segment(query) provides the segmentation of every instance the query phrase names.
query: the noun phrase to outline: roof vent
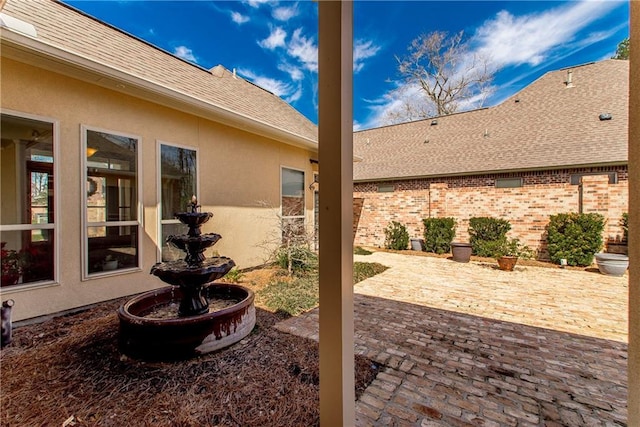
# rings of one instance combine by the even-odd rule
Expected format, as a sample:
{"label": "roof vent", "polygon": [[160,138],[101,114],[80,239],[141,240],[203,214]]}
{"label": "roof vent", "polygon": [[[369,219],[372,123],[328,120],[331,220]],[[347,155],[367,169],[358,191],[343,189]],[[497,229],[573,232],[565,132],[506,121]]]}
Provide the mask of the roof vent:
{"label": "roof vent", "polygon": [[574,87],[572,80],[572,76],[573,72],[572,70],[567,70],[567,75],[565,83],[567,88]]}
{"label": "roof vent", "polygon": [[439,122],[435,119],[431,121],[431,126],[437,125],[438,123]]}
{"label": "roof vent", "polygon": [[599,116],[599,118],[601,121],[610,120],[612,119],[612,115],[609,113],[601,113]]}
{"label": "roof vent", "polygon": [[0,13],[0,27],[6,28],[13,31],[18,32],[31,37],[36,38],[37,36],[37,32],[34,26],[29,23],[13,17],[7,15],[3,13]]}

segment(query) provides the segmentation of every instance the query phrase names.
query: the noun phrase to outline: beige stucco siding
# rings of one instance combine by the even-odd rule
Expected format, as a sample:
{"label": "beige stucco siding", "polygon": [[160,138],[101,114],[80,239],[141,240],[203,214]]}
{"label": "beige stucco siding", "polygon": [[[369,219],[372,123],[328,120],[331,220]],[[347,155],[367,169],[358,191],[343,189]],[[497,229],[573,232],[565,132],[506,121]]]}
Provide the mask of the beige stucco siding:
{"label": "beige stucco siding", "polygon": [[[221,255],[230,256],[242,269],[264,263],[264,243],[273,240],[280,204],[280,170],[282,166],[305,170],[306,189],[313,180],[310,158],[318,158],[314,153],[124,94],[2,57],[1,100],[3,110],[46,117],[59,122],[59,156],[55,159],[59,173],[54,179],[60,202],[56,207],[56,218],[59,253],[57,268],[59,280],[56,285],[16,290],[2,289],[2,299],[15,299],[14,320],[26,319],[147,290],[163,285],[148,272],[157,259],[158,226],[157,141],[198,148],[199,180],[200,184],[198,197],[205,210],[214,212],[214,217],[202,231],[220,233],[224,238],[214,247]],[[141,271],[82,281],[82,199],[85,188],[81,178],[81,125],[139,136],[141,140],[143,224],[140,247]],[[306,215],[310,228],[313,223],[313,193],[306,190]],[[3,191],[1,203],[10,202]],[[2,168],[8,161],[2,152]]]}

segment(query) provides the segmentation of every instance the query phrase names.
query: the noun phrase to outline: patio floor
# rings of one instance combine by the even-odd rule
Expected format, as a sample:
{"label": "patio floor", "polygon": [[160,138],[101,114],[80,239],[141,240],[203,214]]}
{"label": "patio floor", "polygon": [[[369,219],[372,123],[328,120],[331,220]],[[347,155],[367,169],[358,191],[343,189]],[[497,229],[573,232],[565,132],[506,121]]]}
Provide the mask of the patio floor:
{"label": "patio floor", "polygon": [[[514,272],[504,272],[487,263],[460,264],[446,259],[377,252],[369,256],[354,256],[357,261],[378,262],[392,268],[355,286],[355,351],[383,365],[381,371],[356,404],[357,426],[626,426],[627,371],[627,313],[628,277],[609,277],[596,272],[518,266]],[[318,308],[276,325],[280,330],[318,340]]]}

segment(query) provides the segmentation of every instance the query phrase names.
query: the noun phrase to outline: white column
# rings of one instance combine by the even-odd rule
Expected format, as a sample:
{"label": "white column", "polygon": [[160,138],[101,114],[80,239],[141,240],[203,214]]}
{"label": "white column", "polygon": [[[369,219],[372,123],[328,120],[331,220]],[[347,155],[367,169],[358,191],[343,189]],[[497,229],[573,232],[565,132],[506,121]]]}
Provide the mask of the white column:
{"label": "white column", "polygon": [[319,196],[320,320],[320,421],[322,426],[332,427],[354,425],[355,415],[353,316],[353,286],[352,282],[353,258],[353,183],[352,66],[352,30],[353,4],[349,1],[319,1],[319,84],[319,172],[322,183]]}
{"label": "white column", "polygon": [[630,70],[629,125],[629,227],[629,257],[630,261],[629,282],[629,336],[628,359],[628,426],[640,426],[640,48],[640,1],[631,1],[630,40]]}

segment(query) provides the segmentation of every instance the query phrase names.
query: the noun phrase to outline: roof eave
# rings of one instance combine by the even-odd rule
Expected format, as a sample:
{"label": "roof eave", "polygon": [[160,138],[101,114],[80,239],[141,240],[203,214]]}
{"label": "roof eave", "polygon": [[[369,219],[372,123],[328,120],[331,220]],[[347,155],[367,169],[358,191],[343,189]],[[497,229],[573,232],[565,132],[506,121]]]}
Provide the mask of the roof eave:
{"label": "roof eave", "polygon": [[471,171],[436,174],[417,175],[389,177],[353,179],[353,183],[383,182],[407,180],[411,180],[454,177],[461,177],[485,175],[523,173],[530,172],[556,170],[573,169],[599,167],[622,166],[628,165],[628,161],[616,161],[609,162],[563,165],[544,167],[538,167],[511,169],[490,170],[482,171]]}
{"label": "roof eave", "polygon": [[[297,147],[317,152],[317,141],[291,132],[284,129],[242,114],[182,92],[131,74],[95,60],[60,48],[5,28],[0,28],[0,37],[3,57],[9,51],[20,52],[15,59],[22,60],[29,56],[29,63],[36,65],[40,62],[54,62],[62,65],[56,71],[114,90],[195,115]],[[67,73],[62,71],[69,67],[81,72]],[[120,83],[124,87],[117,87],[112,83]],[[96,76],[102,77],[105,81],[99,81]]]}

